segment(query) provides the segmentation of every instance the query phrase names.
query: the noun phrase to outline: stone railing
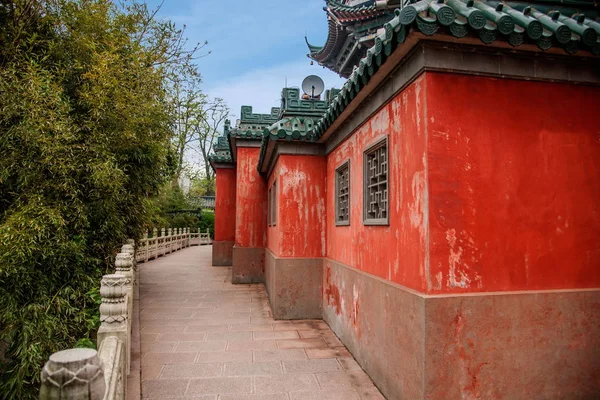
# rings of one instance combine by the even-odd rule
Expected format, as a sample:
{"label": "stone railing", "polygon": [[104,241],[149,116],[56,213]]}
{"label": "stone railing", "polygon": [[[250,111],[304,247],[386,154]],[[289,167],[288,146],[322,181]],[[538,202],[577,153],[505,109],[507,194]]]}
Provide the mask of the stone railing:
{"label": "stone railing", "polygon": [[150,232],[146,232],[143,238],[139,240],[138,246],[135,255],[136,262],[145,262],[187,247],[194,245],[212,244],[208,228],[205,233],[197,232],[192,232],[190,228],[162,228],[159,235],[158,229],[154,229],[150,237]]}
{"label": "stone railing", "polygon": [[80,348],[60,351],[51,355],[49,360],[42,369],[40,396],[40,400],[63,400],[70,399],[93,400],[119,400],[126,399],[126,384],[131,362],[131,331],[133,312],[133,289],[135,285],[134,262],[133,255],[135,251],[131,244],[125,244],[116,256],[115,263],[115,273],[103,276],[100,289],[102,300],[100,307],[100,327],[97,334],[98,350]]}
{"label": "stone railing", "polygon": [[136,282],[135,266],[139,262],[144,262],[190,246],[211,243],[209,232],[191,232],[189,228],[162,228],[160,236],[156,228],[150,238],[147,232],[139,241],[136,252],[134,240],[129,239],[115,258],[115,273],[102,276],[100,292],[102,300],[100,307],[100,327],[97,334],[97,351],[92,349],[68,349],[52,354],[42,370],[40,396],[40,400],[65,400],[69,399],[94,400],[124,400],[127,395],[127,380],[131,367],[132,325],[134,297],[134,289]]}

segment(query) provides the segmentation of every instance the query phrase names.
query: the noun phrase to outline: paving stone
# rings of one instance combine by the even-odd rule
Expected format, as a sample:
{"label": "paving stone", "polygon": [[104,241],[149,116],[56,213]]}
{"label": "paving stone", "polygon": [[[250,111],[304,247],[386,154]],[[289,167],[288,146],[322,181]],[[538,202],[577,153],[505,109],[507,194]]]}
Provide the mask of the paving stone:
{"label": "paving stone", "polygon": [[292,400],[305,399],[334,400],[383,399],[380,393],[323,320],[277,321],[273,319],[264,284],[231,285],[231,268],[211,267],[211,247],[203,246],[182,250],[148,263],[140,264],[140,323],[141,333],[137,333],[143,353],[132,358],[133,364],[141,363],[142,396],[146,399],[227,400]]}
{"label": "paving stone", "polygon": [[305,349],[307,355],[309,359],[328,358],[339,358],[337,359],[352,357],[352,356],[346,348],[335,347],[337,348],[309,348]]}
{"label": "paving stone", "polygon": [[301,321],[277,321],[274,326],[274,330],[313,330],[317,329],[328,330],[329,326],[323,321],[317,320],[305,320]]}
{"label": "paving stone", "polygon": [[353,359],[355,358],[348,357],[346,358],[339,358],[338,361],[344,370],[362,370],[361,366]]}
{"label": "paving stone", "polygon": [[218,333],[208,333],[206,340],[209,341],[219,340],[234,341],[246,341],[252,339],[252,332],[220,332]]}
{"label": "paving stone", "polygon": [[273,325],[271,324],[234,324],[230,325],[230,327],[231,332],[248,331],[260,332],[265,331],[273,331]]}
{"label": "paving stone", "polygon": [[141,327],[152,326],[163,326],[167,324],[169,320],[167,319],[143,319],[145,320],[140,320],[140,325]]}
{"label": "paving stone", "polygon": [[171,398],[177,396],[181,396],[185,394],[189,381],[180,379],[174,380],[166,380],[160,379],[158,380],[150,380],[142,382],[142,394],[143,398],[154,399],[158,399]]}
{"label": "paving stone", "polygon": [[258,376],[254,377],[255,393],[272,393],[296,391],[305,391],[318,390],[319,387],[314,375],[310,374],[283,374],[285,375],[262,376]]}
{"label": "paving stone", "polygon": [[335,334],[330,330],[323,330],[312,329],[308,330],[299,330],[298,332],[301,338],[313,338],[326,337],[330,337],[334,336],[335,338]]}
{"label": "paving stone", "polygon": [[206,337],[206,333],[198,332],[192,333],[170,333],[162,334],[158,337],[157,341],[178,341],[182,342],[187,341],[203,341]]}
{"label": "paving stone", "polygon": [[229,325],[191,325],[187,326],[186,332],[228,332],[229,330]]}
{"label": "paving stone", "polygon": [[142,333],[167,333],[182,332],[185,330],[185,326],[171,326],[164,325],[160,326],[146,326],[142,327],[141,332]]}
{"label": "paving stone", "polygon": [[207,378],[193,379],[190,381],[186,395],[203,394],[218,394],[241,393],[250,393],[252,389],[252,377],[228,377],[226,378]]}
{"label": "paving stone", "polygon": [[336,359],[312,359],[310,360],[303,360],[285,361],[283,362],[284,368],[286,373],[313,373],[322,372],[337,371],[342,369]]}
{"label": "paving stone", "polygon": [[318,391],[305,391],[289,392],[290,400],[361,400],[361,397],[357,391],[353,390],[322,390]]}
{"label": "paving stone", "polygon": [[158,379],[162,370],[164,366],[165,365],[144,365],[144,366],[141,370],[141,377],[142,381],[150,380],[154,379]]}
{"label": "paving stone", "polygon": [[286,350],[258,350],[254,351],[254,361],[282,361],[299,360],[303,360],[308,359],[306,355],[305,350],[301,349],[288,349]]}
{"label": "paving stone", "polygon": [[283,373],[280,361],[273,361],[271,362],[229,362],[225,363],[224,376],[234,376],[257,375],[274,375]]}
{"label": "paving stone", "polygon": [[323,341],[322,337],[317,339],[302,339],[282,340],[278,340],[277,343],[279,349],[305,348],[326,348],[327,344]]}
{"label": "paving stone", "polygon": [[219,396],[219,400],[289,400],[288,393],[272,393],[270,394],[246,394],[226,395]]}
{"label": "paving stone", "polygon": [[373,385],[372,387],[364,388],[359,388],[358,391],[361,397],[361,399],[366,400],[386,400],[385,398],[377,388]]}
{"label": "paving stone", "polygon": [[361,388],[371,388],[375,386],[367,375],[361,370],[355,370],[353,371],[334,372],[316,373],[315,375],[322,389],[351,388],[359,390]]}
{"label": "paving stone", "polygon": [[140,333],[140,340],[143,342],[152,342],[156,340],[158,338],[159,334],[153,333]]}
{"label": "paving stone", "polygon": [[221,376],[223,372],[223,363],[205,363],[203,364],[187,364],[165,365],[161,375],[161,379],[166,378],[188,378],[211,377]]}
{"label": "paving stone", "polygon": [[322,338],[329,347],[345,347],[341,341],[335,336],[324,336]]}
{"label": "paving stone", "polygon": [[277,349],[277,341],[266,341],[268,340],[261,341],[257,341],[251,340],[249,341],[241,341],[229,342],[227,346],[227,350],[273,350]]}
{"label": "paving stone", "polygon": [[267,340],[288,339],[297,339],[300,337],[296,331],[274,331],[272,332],[253,332],[253,336],[254,340]]}
{"label": "paving stone", "polygon": [[241,350],[237,351],[215,351],[203,352],[199,353],[196,359],[196,363],[217,362],[230,362],[234,361],[243,362],[251,362],[253,359],[253,352],[249,350]]}
{"label": "paving stone", "polygon": [[177,353],[170,353],[158,352],[154,353],[150,352],[145,354],[142,358],[142,370],[147,365],[155,365],[178,364],[193,364],[196,357],[196,353],[189,352]]}
{"label": "paving stone", "polygon": [[141,342],[141,352],[145,354],[145,353],[150,352],[173,352],[173,351],[179,342]]}

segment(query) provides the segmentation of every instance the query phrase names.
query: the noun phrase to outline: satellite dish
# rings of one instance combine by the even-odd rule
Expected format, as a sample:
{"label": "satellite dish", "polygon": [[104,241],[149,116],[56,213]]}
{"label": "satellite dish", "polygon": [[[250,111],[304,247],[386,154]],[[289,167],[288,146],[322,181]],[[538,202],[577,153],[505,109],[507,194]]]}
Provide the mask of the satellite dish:
{"label": "satellite dish", "polygon": [[312,97],[312,98],[319,97],[323,91],[325,86],[323,80],[319,77],[315,75],[310,75],[305,78],[302,83],[302,89],[304,93]]}

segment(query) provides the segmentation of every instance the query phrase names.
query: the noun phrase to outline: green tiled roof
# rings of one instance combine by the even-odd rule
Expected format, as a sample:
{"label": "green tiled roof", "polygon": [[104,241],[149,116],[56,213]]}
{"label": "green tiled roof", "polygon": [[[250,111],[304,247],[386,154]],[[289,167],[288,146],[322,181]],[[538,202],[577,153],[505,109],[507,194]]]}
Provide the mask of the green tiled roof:
{"label": "green tiled roof", "polygon": [[324,95],[324,100],[310,99],[301,99],[299,88],[284,88],[282,91],[282,96],[281,119],[262,131],[263,139],[261,145],[261,149],[258,166],[259,171],[261,170],[269,141],[283,141],[314,142],[318,139],[313,133],[313,129],[315,122],[321,118],[327,110],[329,106],[329,101],[334,98],[338,91],[334,89],[327,90]]}
{"label": "green tiled roof", "polygon": [[[216,142],[213,147],[214,151],[217,152],[224,151],[228,151],[230,150],[228,141],[227,137],[224,135],[218,137]],[[225,120],[225,124],[229,124],[229,120]]]}
{"label": "green tiled roof", "polygon": [[314,127],[314,135],[318,140],[337,118],[357,94],[370,80],[393,50],[403,43],[410,32],[416,31],[429,36],[442,32],[460,39],[468,34],[478,36],[482,42],[488,44],[498,41],[505,41],[516,47],[524,43],[535,43],[542,51],[554,47],[561,47],[567,54],[583,51],[600,56],[600,24],[580,14],[575,14],[570,17],[555,11],[544,14],[531,7],[526,7],[521,11],[502,4],[492,7],[481,1],[474,1],[449,0],[445,2],[423,0],[395,11],[395,17],[383,26],[383,31],[376,36],[374,46],[368,49],[365,57],[361,59],[340,91],[331,102],[327,111]]}
{"label": "green tiled roof", "polygon": [[233,163],[233,160],[230,153],[226,154],[228,155],[220,155],[212,154],[208,156],[209,162],[214,163]]}

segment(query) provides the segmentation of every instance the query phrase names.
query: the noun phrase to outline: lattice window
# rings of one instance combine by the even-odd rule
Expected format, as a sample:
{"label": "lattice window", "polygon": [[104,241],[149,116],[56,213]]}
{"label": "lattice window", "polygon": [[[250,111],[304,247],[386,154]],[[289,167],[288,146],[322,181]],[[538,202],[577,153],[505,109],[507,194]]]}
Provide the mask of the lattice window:
{"label": "lattice window", "polygon": [[364,212],[363,217],[365,225],[385,225],[389,224],[388,206],[388,164],[387,137],[365,151],[363,171],[364,177]]}
{"label": "lattice window", "polygon": [[276,179],[273,183],[271,191],[272,192],[271,196],[272,200],[271,211],[272,215],[271,220],[271,224],[272,226],[276,226],[277,214],[277,183]]}
{"label": "lattice window", "polygon": [[272,215],[271,209],[272,207],[272,190],[270,187],[268,190],[268,196],[267,211],[268,213],[267,218],[268,222],[268,226],[271,226],[272,224],[272,219],[271,221]]}
{"label": "lattice window", "polygon": [[336,169],[335,177],[336,191],[336,205],[335,209],[336,225],[349,225],[350,209],[350,165],[348,160]]}

